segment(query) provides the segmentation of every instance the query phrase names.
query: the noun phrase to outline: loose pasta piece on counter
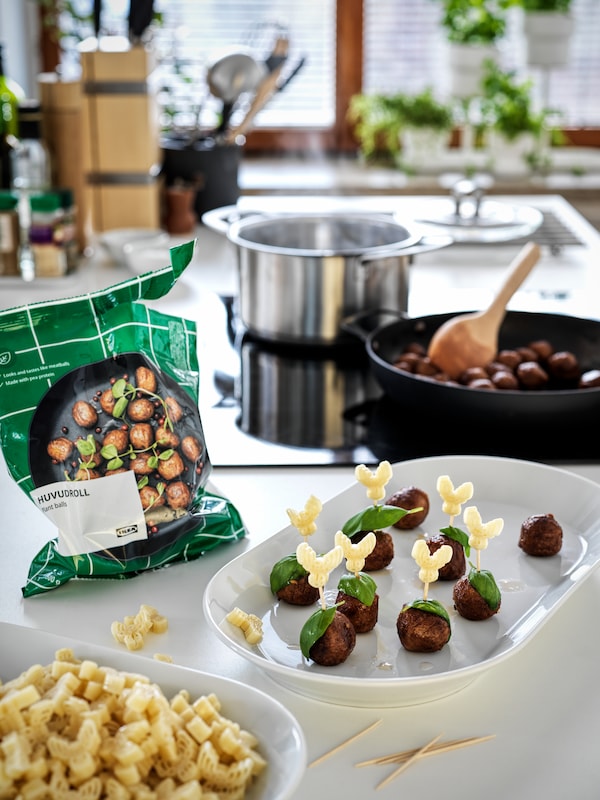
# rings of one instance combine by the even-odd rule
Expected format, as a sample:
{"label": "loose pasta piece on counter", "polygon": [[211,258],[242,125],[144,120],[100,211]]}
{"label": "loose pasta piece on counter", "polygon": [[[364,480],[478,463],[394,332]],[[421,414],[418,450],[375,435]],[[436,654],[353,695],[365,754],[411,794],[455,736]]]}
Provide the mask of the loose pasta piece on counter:
{"label": "loose pasta piece on counter", "polygon": [[168,619],[160,614],[157,610],[151,606],[142,603],[138,612],[135,616],[127,616],[121,621],[114,621],[111,625],[111,633],[116,641],[124,645],[130,650],[138,650],[143,648],[146,634],[150,632],[157,633],[164,633],[168,628]]}

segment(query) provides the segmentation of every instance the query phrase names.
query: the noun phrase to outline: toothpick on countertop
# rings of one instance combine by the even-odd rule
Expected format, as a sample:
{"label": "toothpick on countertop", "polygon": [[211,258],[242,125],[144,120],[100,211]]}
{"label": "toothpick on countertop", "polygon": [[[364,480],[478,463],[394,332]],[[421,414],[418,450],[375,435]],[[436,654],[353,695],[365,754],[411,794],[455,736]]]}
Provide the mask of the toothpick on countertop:
{"label": "toothpick on countertop", "polygon": [[309,764],[308,767],[312,767],[320,763],[336,753],[359,738],[373,730],[381,724],[382,720],[379,719],[361,731],[355,734],[332,749],[323,754]]}
{"label": "toothpick on countertop", "polygon": [[439,734],[422,747],[416,750],[410,757],[388,776],[376,786],[377,791],[387,785],[401,773],[407,769],[411,764],[427,753],[434,744],[441,738],[442,734]]}
{"label": "toothpick on countertop", "polygon": [[454,740],[433,745],[423,752],[423,748],[415,748],[384,756],[377,757],[357,763],[356,767],[391,764],[405,761],[417,753],[421,753],[421,757],[432,756],[443,752],[447,752],[487,741],[496,738],[494,734],[485,736],[475,737]]}

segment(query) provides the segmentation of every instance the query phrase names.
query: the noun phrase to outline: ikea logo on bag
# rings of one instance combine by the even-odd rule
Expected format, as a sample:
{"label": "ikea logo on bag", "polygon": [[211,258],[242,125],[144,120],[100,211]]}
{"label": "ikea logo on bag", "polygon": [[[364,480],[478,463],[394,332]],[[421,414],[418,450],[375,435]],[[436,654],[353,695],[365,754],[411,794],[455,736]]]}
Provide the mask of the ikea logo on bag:
{"label": "ikea logo on bag", "polygon": [[129,525],[121,527],[116,529],[116,536],[120,538],[132,535],[137,534],[139,529],[137,524],[132,524],[134,525]]}

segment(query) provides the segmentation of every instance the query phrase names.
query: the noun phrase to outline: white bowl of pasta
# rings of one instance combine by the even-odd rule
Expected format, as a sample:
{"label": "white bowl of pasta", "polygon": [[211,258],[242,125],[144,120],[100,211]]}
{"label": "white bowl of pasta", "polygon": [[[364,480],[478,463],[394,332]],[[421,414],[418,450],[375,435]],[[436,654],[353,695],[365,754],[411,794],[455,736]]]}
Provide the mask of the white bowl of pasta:
{"label": "white bowl of pasta", "polygon": [[[124,785],[137,778],[146,786],[155,787],[168,780],[172,789],[185,783],[198,784],[197,797],[203,796],[199,789],[232,792],[241,787],[238,796],[248,800],[288,800],[297,788],[306,768],[306,744],[301,727],[291,713],[273,698],[238,681],[62,637],[46,632],[0,622],[0,702],[0,708],[10,706],[10,695],[18,695],[19,719],[26,727],[15,732],[8,732],[10,709],[4,722],[0,719],[0,745],[4,736],[31,734],[46,746],[53,765],[47,776],[49,781],[75,780],[75,785],[111,780]],[[51,736],[36,734],[32,728],[45,726],[36,709],[54,702],[64,689],[74,695],[73,714],[79,713],[84,702],[92,702],[97,710],[106,690],[113,696],[105,714],[85,714],[85,725],[64,715],[65,729],[53,729]],[[114,727],[107,715],[125,716],[126,724]],[[20,790],[25,779],[12,771],[13,789]],[[224,746],[230,754],[226,760],[218,754]],[[27,679],[10,683],[28,670]],[[53,689],[61,681],[61,692]],[[210,725],[216,716],[220,724]]]}

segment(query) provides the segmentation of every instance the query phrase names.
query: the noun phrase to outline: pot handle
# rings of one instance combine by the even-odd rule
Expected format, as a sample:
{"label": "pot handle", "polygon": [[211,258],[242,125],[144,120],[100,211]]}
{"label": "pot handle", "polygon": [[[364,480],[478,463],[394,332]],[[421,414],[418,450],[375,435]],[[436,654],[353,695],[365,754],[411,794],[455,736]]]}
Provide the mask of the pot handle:
{"label": "pot handle", "polygon": [[340,327],[343,331],[355,336],[365,342],[368,340],[371,334],[383,325],[395,322],[409,319],[409,316],[404,312],[393,309],[373,309],[371,310],[361,311],[342,319],[340,323]]}
{"label": "pot handle", "polygon": [[227,235],[230,225],[235,222],[241,219],[242,215],[236,205],[229,205],[210,210],[204,213],[201,218],[202,223],[207,227],[219,233]]}
{"label": "pot handle", "polygon": [[370,252],[365,254],[360,257],[360,261],[364,264],[374,260],[388,257],[409,256],[415,255],[442,248],[448,246],[454,242],[453,237],[448,234],[433,234],[431,235],[423,235],[418,242],[411,246],[407,247],[387,247],[375,248]]}

